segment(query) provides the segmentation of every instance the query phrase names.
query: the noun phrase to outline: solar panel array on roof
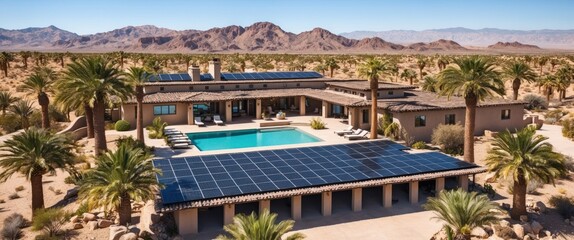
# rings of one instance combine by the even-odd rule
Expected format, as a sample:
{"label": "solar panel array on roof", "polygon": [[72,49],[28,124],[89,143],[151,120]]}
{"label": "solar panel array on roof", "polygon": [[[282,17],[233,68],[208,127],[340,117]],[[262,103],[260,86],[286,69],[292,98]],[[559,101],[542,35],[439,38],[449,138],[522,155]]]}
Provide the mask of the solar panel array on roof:
{"label": "solar panel array on roof", "polygon": [[257,72],[255,73],[222,73],[220,77],[224,80],[229,80],[233,81],[240,80],[265,80],[288,79],[301,79],[320,78],[324,76],[316,72]]}
{"label": "solar panel array on roof", "polygon": [[190,78],[189,74],[185,73],[186,74],[160,74],[151,76],[149,81],[152,82],[161,82],[180,81],[191,81],[191,76]]}
{"label": "solar panel array on roof", "polygon": [[370,141],[366,142],[341,145],[322,146],[238,153],[197,156],[190,157],[153,160],[154,166],[162,170],[163,174],[157,176],[159,182],[165,185],[165,189],[161,190],[162,203],[167,204],[273,191],[341,183],[373,179],[377,179],[476,167],[476,165],[468,163],[438,152],[411,154],[401,151],[408,148],[390,141]]}

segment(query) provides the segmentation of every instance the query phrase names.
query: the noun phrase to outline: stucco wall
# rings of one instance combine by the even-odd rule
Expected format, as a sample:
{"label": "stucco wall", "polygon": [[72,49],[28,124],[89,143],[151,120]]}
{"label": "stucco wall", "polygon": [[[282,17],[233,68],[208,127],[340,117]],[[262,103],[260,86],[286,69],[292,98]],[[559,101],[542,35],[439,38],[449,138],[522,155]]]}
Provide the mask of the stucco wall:
{"label": "stucco wall", "polygon": [[[143,104],[143,121],[144,127],[150,125],[155,117],[156,117],[153,113],[153,107],[157,105],[176,105],[176,114],[172,115],[159,115],[163,121],[168,123],[170,125],[183,124],[187,124],[188,103],[171,103],[169,104]],[[135,104],[124,104],[122,107],[122,118],[130,123],[133,129],[136,125],[136,112]]]}
{"label": "stucco wall", "polygon": [[223,81],[219,82],[202,84],[172,85],[162,85],[164,86],[157,85],[149,86],[145,86],[144,90],[146,94],[162,91],[160,87],[163,87],[163,92],[172,92],[195,91],[221,91],[246,90],[269,89],[297,88],[324,88],[325,85],[324,82],[283,82],[253,83],[232,83],[232,84]]}

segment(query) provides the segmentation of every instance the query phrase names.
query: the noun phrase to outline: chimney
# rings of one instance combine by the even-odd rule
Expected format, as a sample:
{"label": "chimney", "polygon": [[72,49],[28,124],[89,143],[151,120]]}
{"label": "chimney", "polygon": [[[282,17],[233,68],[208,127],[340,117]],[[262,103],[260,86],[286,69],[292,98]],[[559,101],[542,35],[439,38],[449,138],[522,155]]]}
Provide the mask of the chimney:
{"label": "chimney", "polygon": [[220,81],[221,79],[221,64],[219,58],[214,58],[210,61],[209,62],[209,72],[213,77],[214,81]]}
{"label": "chimney", "polygon": [[193,81],[200,81],[200,70],[199,66],[195,65],[192,65],[192,66],[188,68],[188,73]]}

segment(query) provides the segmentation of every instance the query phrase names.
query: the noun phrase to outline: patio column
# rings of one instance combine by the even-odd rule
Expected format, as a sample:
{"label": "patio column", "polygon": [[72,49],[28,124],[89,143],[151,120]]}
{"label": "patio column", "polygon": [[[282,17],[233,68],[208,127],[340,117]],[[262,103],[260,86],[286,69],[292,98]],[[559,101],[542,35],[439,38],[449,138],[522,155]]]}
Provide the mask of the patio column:
{"label": "patio column", "polygon": [[270,200],[260,200],[259,203],[259,214],[261,214],[265,209],[270,210]]}
{"label": "patio column", "polygon": [[226,122],[232,122],[232,101],[226,101],[225,104],[225,116]]}
{"label": "patio column", "polygon": [[329,107],[329,103],[326,101],[322,101],[322,117],[324,118],[328,118],[326,117],[330,114],[328,114]]}
{"label": "patio column", "polygon": [[457,177],[458,179],[458,183],[459,187],[466,191],[468,191],[469,180],[468,175],[462,175]]}
{"label": "patio column", "polygon": [[262,117],[261,118],[262,112],[261,99],[256,99],[256,103],[255,105],[256,111],[255,115],[256,113],[256,119],[261,119]]}
{"label": "patio column", "polygon": [[353,189],[352,190],[352,208],[354,212],[357,212],[362,210],[362,188],[355,188]]}
{"label": "patio column", "polygon": [[174,212],[175,221],[177,225],[179,232],[180,235],[185,235],[198,233],[198,209],[196,208],[190,208],[192,209],[187,209],[179,210]]}
{"label": "patio column", "polygon": [[412,181],[414,182],[409,182],[409,199],[410,203],[414,205],[418,204],[419,192],[419,182],[417,181]]}
{"label": "patio column", "polygon": [[233,223],[233,218],[235,215],[235,204],[225,204],[224,206],[223,204],[224,212],[224,225],[227,225]]}
{"label": "patio column", "polygon": [[322,204],[321,211],[323,216],[330,216],[332,212],[332,192],[328,191],[326,192],[322,192]]}
{"label": "patio column", "polygon": [[194,125],[194,118],[193,107],[193,103],[191,103],[188,105],[187,114],[187,121],[188,125]]}
{"label": "patio column", "polygon": [[385,184],[387,185],[383,185],[383,204],[384,208],[388,208],[392,207],[392,184]]}
{"label": "patio column", "polygon": [[357,128],[359,127],[357,123],[359,118],[359,116],[358,109],[354,107],[349,107],[348,110],[348,125],[354,126],[353,127],[353,128]]}
{"label": "patio column", "polygon": [[436,178],[435,181],[435,190],[436,194],[440,193],[443,189],[444,191],[445,185],[445,178],[443,177],[439,178]]}
{"label": "patio column", "polygon": [[301,195],[291,196],[291,218],[294,220],[300,220],[301,218],[301,205],[302,197]]}
{"label": "patio column", "polygon": [[304,96],[300,96],[299,110],[299,114],[302,116],[306,115],[306,97]]}

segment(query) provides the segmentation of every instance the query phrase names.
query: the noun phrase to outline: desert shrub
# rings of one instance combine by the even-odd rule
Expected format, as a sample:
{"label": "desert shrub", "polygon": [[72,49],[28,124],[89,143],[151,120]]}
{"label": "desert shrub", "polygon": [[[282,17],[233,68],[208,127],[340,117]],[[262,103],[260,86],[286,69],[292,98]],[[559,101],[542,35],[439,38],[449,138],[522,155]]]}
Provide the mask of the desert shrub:
{"label": "desert shrub", "polygon": [[321,129],[325,129],[326,127],[326,123],[323,122],[321,118],[317,117],[315,118],[313,118],[310,122],[311,128],[317,130]]}
{"label": "desert shrub", "polygon": [[574,216],[574,199],[570,197],[559,195],[554,195],[550,197],[549,202],[550,206],[554,207],[561,216],[565,219],[569,219],[569,218]]}
{"label": "desert shrub", "polygon": [[378,124],[377,133],[381,135],[384,135],[385,129],[393,122],[392,115],[389,113],[385,112],[378,120]]}
{"label": "desert shrub", "polygon": [[555,124],[559,122],[560,120],[564,115],[564,114],[561,110],[557,109],[549,111],[544,115],[545,117],[545,123],[550,124]]}
{"label": "desert shrub", "polygon": [[563,136],[570,139],[574,139],[574,118],[568,118],[570,119],[563,120],[561,124],[562,126],[562,132]]}
{"label": "desert shrub", "polygon": [[63,210],[59,208],[51,208],[47,209],[38,209],[33,219],[32,226],[32,230],[37,231],[43,230],[48,236],[52,237],[58,235],[66,222],[70,219],[70,215],[68,212]]}
{"label": "desert shrub", "polygon": [[14,194],[11,194],[7,197],[11,200],[20,198],[20,196],[16,193],[12,193]]}
{"label": "desert shrub", "polygon": [[21,123],[20,118],[13,114],[6,114],[4,115],[0,115],[0,127],[7,133],[11,133],[21,129]]}
{"label": "desert shrub", "polygon": [[404,128],[400,128],[399,131],[400,139],[402,139],[405,143],[406,146],[411,146],[415,143],[416,139],[413,137],[411,137],[409,133]]}
{"label": "desert shrub", "polygon": [[414,142],[416,143],[412,144],[412,148],[417,149],[427,149],[427,147],[426,143],[422,141],[417,141],[419,142]]}
{"label": "desert shrub", "polygon": [[88,203],[85,201],[83,202],[81,202],[81,203],[78,207],[75,212],[75,215],[82,216],[84,212],[85,213],[88,213],[90,210]]}
{"label": "desert shrub", "polygon": [[116,146],[118,147],[122,145],[126,145],[132,148],[138,148],[144,150],[144,152],[151,154],[152,153],[154,149],[153,147],[149,147],[147,146],[143,143],[142,142],[135,139],[131,136],[126,136],[124,137],[120,137],[116,142]]}
{"label": "desert shrub", "polygon": [[49,190],[55,194],[55,195],[59,195],[63,193],[60,189],[56,189],[52,186],[51,186],[47,189]]}
{"label": "desert shrub", "polygon": [[565,160],[564,165],[567,171],[567,172],[563,174],[565,175],[560,177],[566,177],[568,175],[568,171],[570,172],[574,172],[574,158],[568,155],[563,155]]}
{"label": "desert shrub", "polygon": [[126,131],[130,130],[131,126],[130,123],[125,120],[118,120],[115,124],[114,128],[115,128],[116,131]]}
{"label": "desert shrub", "polygon": [[386,127],[384,131],[384,136],[396,141],[399,140],[400,136],[400,127],[398,123],[393,122]]}
{"label": "desert shrub", "polygon": [[4,225],[1,231],[2,239],[7,240],[16,240],[22,238],[23,234],[21,228],[25,227],[27,224],[27,222],[22,215],[17,213],[14,213],[4,219],[3,224]]}
{"label": "desert shrub", "polygon": [[442,151],[448,154],[458,155],[462,154],[464,143],[464,127],[458,123],[453,125],[448,125],[440,124],[434,129],[431,137],[432,139],[432,143],[441,147]]}
{"label": "desert shrub", "polygon": [[25,189],[24,186],[19,186],[15,188],[15,191],[20,192],[18,191],[23,191]]}
{"label": "desert shrub", "polygon": [[87,155],[83,154],[76,154],[74,157],[74,164],[77,164],[84,163],[88,162],[89,157]]}
{"label": "desert shrub", "polygon": [[53,105],[49,105],[48,110],[51,121],[58,122],[68,122],[69,120],[66,114],[57,107]]}
{"label": "desert shrub", "polygon": [[527,102],[525,108],[529,110],[535,110],[546,109],[548,105],[548,104],[545,98],[539,95],[533,94],[528,94],[523,97],[523,101]]}
{"label": "desert shrub", "polygon": [[503,239],[515,239],[517,238],[516,234],[513,229],[513,228],[506,226],[505,227],[499,226],[494,226],[496,230],[497,236]]}
{"label": "desert shrub", "polygon": [[105,130],[115,130],[115,123],[111,122],[106,122],[105,126]]}
{"label": "desert shrub", "polygon": [[166,126],[167,128],[167,123],[163,122],[160,117],[156,117],[152,122],[153,123],[145,128],[149,131],[148,137],[154,139],[159,139],[163,138],[164,134],[163,133]]}

